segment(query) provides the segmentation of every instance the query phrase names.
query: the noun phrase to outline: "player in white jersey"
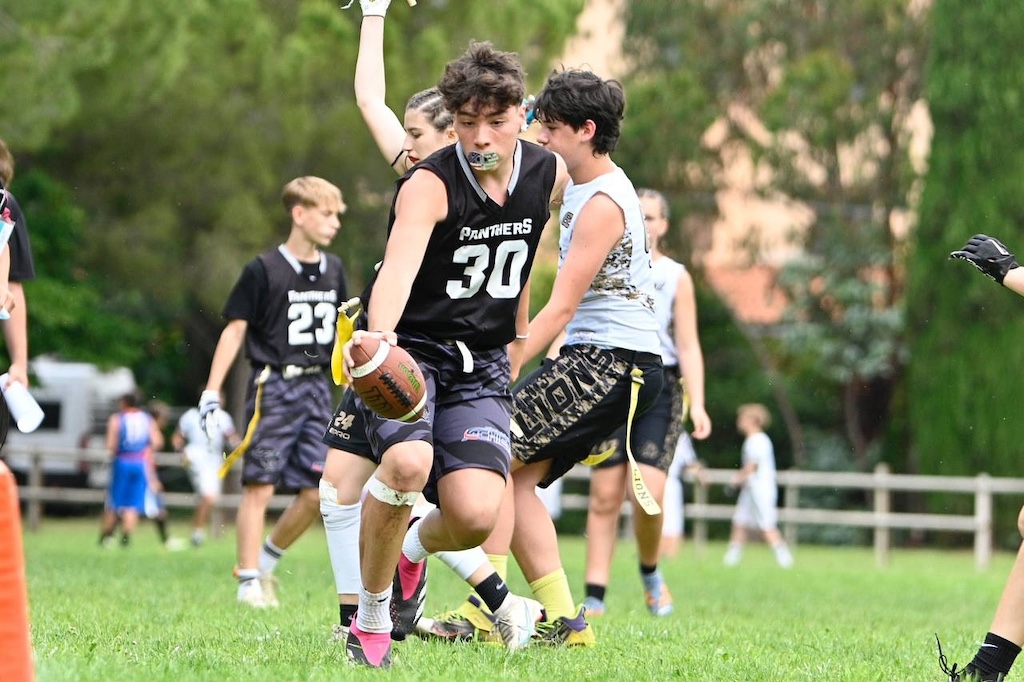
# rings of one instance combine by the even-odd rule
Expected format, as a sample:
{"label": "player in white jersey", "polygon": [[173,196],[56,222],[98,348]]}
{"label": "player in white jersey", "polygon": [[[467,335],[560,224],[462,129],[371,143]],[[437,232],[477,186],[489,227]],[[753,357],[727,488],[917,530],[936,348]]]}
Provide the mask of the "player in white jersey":
{"label": "player in white jersey", "polygon": [[[514,532],[509,535],[496,530],[484,545],[489,554],[507,553],[510,546],[535,596],[545,606],[546,622],[539,626],[542,642],[555,645],[591,645],[595,636],[573,600],[560,558],[555,527],[534,486],[548,486],[586,456],[590,445],[605,437],[628,419],[631,409],[640,414],[651,406],[661,389],[663,377],[653,300],[650,250],[639,201],[631,181],[609,157],[618,140],[625,102],[621,85],[585,70],[554,72],[537,98],[538,142],[565,158],[571,179],[561,210],[559,268],[548,304],[531,320],[523,354],[523,361],[544,352],[563,329],[567,332],[559,355],[514,388],[512,436],[514,495]],[[513,527],[508,518],[503,530]]]}
{"label": "player in white jersey", "polygon": [[777,492],[776,469],[773,445],[769,437],[763,430],[770,425],[770,414],[764,406],[759,404],[743,404],[737,410],[737,430],[746,437],[742,447],[742,467],[733,478],[732,485],[740,491],[732,523],[732,530],[728,549],[723,562],[728,566],[736,566],[741,559],[743,546],[746,541],[748,530],[760,531],[773,549],[778,563],[784,568],[790,568],[793,564],[793,559],[788,547],[777,528]]}
{"label": "player in white jersey", "polygon": [[[663,253],[659,247],[661,239],[669,230],[668,203],[664,195],[652,189],[640,189],[638,193],[652,247],[655,311],[659,324],[658,336],[664,369],[664,389],[653,407],[634,421],[631,443],[635,458],[653,499],[664,506],[670,467],[677,444],[683,438],[687,412],[692,420],[694,438],[702,439],[711,434],[711,422],[705,409],[703,357],[697,333],[696,304],[692,279],[684,266]],[[630,474],[624,446],[627,431],[621,427],[608,440],[597,445],[591,453],[614,452],[609,458],[597,464],[591,476],[589,509],[587,523],[587,558],[584,605],[588,616],[601,614],[605,611],[604,597],[611,575],[611,564],[618,532],[618,521]],[[656,616],[667,616],[673,609],[672,597],[657,566],[661,550],[662,523],[669,513],[646,514],[636,496],[631,496],[635,511],[633,524],[639,557],[639,570],[649,611]],[[681,381],[682,376],[686,378],[690,407],[686,409]]]}
{"label": "player in white jersey", "polygon": [[181,415],[172,437],[172,447],[182,453],[183,463],[189,472],[193,487],[199,498],[193,516],[192,545],[198,548],[205,540],[207,526],[211,511],[221,496],[222,484],[218,472],[224,460],[224,453],[238,444],[239,439],[233,419],[229,413],[218,407],[207,419],[208,426],[212,423],[209,433],[202,427],[198,408],[193,407]]}

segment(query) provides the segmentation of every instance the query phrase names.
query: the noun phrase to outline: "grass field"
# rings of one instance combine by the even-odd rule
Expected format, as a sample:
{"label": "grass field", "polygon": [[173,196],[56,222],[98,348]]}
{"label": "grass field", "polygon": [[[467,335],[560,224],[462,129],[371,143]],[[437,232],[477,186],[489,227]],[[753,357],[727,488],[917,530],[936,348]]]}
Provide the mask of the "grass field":
{"label": "grass field", "polygon": [[[676,600],[676,613],[664,619],[651,618],[644,609],[633,544],[621,543],[608,599],[609,613],[593,622],[599,644],[593,649],[556,650],[532,648],[510,655],[496,645],[446,645],[412,639],[393,647],[394,667],[387,672],[349,667],[343,648],[327,641],[338,611],[322,531],[318,526],[300,540],[279,565],[281,608],[261,612],[234,604],[233,537],[229,534],[197,550],[169,553],[158,545],[153,528],[143,525],[131,550],[97,548],[97,522],[50,520],[39,532],[25,535],[33,644],[39,681],[341,680],[364,679],[472,681],[481,680],[822,680],[851,682],[941,680],[933,636],[938,632],[950,659],[966,664],[984,634],[1013,557],[1000,554],[985,574],[974,571],[971,554],[918,550],[897,552],[889,569],[875,569],[871,550],[798,546],[794,570],[779,570],[765,546],[750,546],[740,567],[725,570],[721,563],[722,545],[712,545],[702,557],[689,546],[662,567]],[[431,559],[428,613],[453,606],[466,595],[464,584]],[[582,599],[583,540],[569,536],[562,543],[563,558],[577,599]],[[509,582],[520,593],[526,587],[515,568]]]}

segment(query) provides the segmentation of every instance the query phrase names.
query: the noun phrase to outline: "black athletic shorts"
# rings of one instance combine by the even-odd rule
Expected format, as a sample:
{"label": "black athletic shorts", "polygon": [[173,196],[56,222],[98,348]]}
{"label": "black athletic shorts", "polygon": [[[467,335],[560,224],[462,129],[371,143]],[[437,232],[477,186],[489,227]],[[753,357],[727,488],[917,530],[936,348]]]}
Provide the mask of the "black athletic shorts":
{"label": "black athletic shorts", "polygon": [[632,381],[631,370],[637,367],[643,374],[635,414],[641,415],[651,408],[662,389],[664,375],[660,355],[619,349],[605,349],[590,345],[564,345],[555,361],[544,364],[515,387],[513,395],[512,450],[514,456],[526,464],[552,459],[551,469],[540,485],[546,487],[588,456],[594,445],[611,434],[628,419]]}
{"label": "black athletic shorts", "polygon": [[[684,425],[681,419],[682,407],[682,391],[679,381],[679,368],[674,366],[664,368],[664,386],[655,403],[647,412],[634,419],[631,431],[631,448],[636,461],[656,468],[667,473],[671,464],[678,441],[684,430]],[[624,424],[590,451],[593,455],[615,447],[614,454],[594,467],[599,469],[623,465],[627,462],[624,446],[626,429]]]}
{"label": "black athletic shorts", "polygon": [[[318,488],[323,471],[327,450],[322,441],[323,425],[331,413],[332,395],[325,373],[306,375],[287,380],[278,372],[274,370],[264,384],[261,399],[261,416],[251,443],[244,455],[242,475],[242,483],[281,484],[290,489]],[[250,422],[254,411],[257,377],[262,368],[254,368],[247,396],[247,416]]]}

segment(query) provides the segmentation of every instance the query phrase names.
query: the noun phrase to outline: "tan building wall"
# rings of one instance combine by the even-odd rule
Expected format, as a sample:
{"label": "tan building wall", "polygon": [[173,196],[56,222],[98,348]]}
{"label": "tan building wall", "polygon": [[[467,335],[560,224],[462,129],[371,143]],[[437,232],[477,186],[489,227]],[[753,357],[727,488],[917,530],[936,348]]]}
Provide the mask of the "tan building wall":
{"label": "tan building wall", "polygon": [[[747,152],[725,153],[725,186],[716,193],[719,217],[712,227],[710,247],[696,255],[709,283],[729,304],[739,318],[749,322],[764,323],[777,321],[785,302],[773,287],[774,275],[778,267],[800,253],[788,236],[808,224],[814,218],[810,210],[798,204],[766,201],[754,191],[756,170]],[[567,66],[585,66],[606,77],[621,77],[626,64],[622,49],[625,28],[618,19],[621,8],[632,0],[589,0],[578,21],[577,34],[568,44],[559,64]],[[914,132],[910,150],[913,161],[920,173],[926,166],[932,130],[926,105],[922,103],[913,112],[910,125]],[[913,225],[913,215],[900,214],[894,217],[892,228],[898,236],[903,236]],[[716,126],[711,126],[705,142],[716,146]],[[758,128],[759,123],[750,116],[749,127]],[[754,253],[750,251],[750,244],[758,245]],[[742,112],[733,112],[734,116],[742,118]]]}
{"label": "tan building wall", "polygon": [[[749,159],[738,156],[732,159],[727,174],[727,186],[716,194],[720,218],[713,224],[711,247],[700,256],[708,281],[741,319],[753,322],[770,322],[777,319],[784,303],[780,295],[772,290],[774,268],[793,254],[784,237],[796,224],[806,224],[808,212],[759,199],[753,191],[753,167]],[[621,77],[626,65],[622,50],[625,28],[618,20],[620,9],[629,0],[589,0],[578,21],[576,37],[570,40],[564,53],[555,66],[586,67],[606,77]],[[756,258],[759,266],[749,267],[750,255],[741,245],[749,242],[754,234],[761,247]]]}

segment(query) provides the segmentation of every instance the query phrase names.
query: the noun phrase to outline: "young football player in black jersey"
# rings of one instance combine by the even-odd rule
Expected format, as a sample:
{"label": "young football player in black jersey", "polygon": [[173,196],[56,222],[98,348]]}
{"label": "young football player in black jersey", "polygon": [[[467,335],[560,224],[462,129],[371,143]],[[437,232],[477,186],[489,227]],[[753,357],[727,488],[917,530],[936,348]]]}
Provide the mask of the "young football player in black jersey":
{"label": "young football player in black jersey", "polygon": [[[401,176],[417,163],[439,149],[455,142],[452,114],[446,109],[440,92],[434,87],[413,94],[407,102],[402,118],[387,105],[384,59],[385,16],[391,0],[361,0],[362,19],[354,78],[354,92],[361,115],[384,160]],[[363,421],[354,411],[354,391],[345,391],[324,433],[323,442],[329,446],[320,485],[320,509],[339,602],[339,623],[333,627],[332,641],[344,642],[357,606],[360,587],[358,541],[362,490],[377,465],[369,456],[371,450],[366,439]],[[420,604],[412,604],[412,617],[403,629],[396,628],[395,637],[404,637],[415,623]]]}
{"label": "young football player in black jersey", "polygon": [[[253,371],[247,397],[248,426],[243,444],[242,499],[237,516],[238,601],[257,607],[277,606],[274,569],[287,548],[304,532],[319,513],[318,485],[327,449],[321,441],[323,426],[333,413],[333,398],[325,371],[330,364],[338,306],[348,295],[342,259],[324,251],[340,230],[340,215],[346,210],[339,188],[320,178],[308,176],[294,179],[283,188],[282,199],[292,223],[285,243],[258,256],[245,266],[221,313],[227,321],[215,351],[207,383],[199,404],[201,423],[218,409],[222,385],[243,344]],[[261,547],[266,507],[278,483],[299,491]]]}
{"label": "young football player in black jersey", "polygon": [[[400,591],[411,594],[418,589],[429,553],[478,547],[496,526],[510,464],[510,377],[518,368],[528,317],[528,277],[553,196],[559,196],[566,177],[560,158],[518,137],[525,120],[523,71],[516,56],[475,42],[464,55],[448,64],[438,86],[455,119],[456,143],[425,158],[399,180],[389,220],[389,236],[382,264],[366,295],[367,329],[356,332],[350,344],[358,344],[369,335],[403,346],[421,365],[429,388],[426,417],[410,424],[381,418],[356,400],[378,467],[370,479],[362,513],[360,544],[362,587],[358,612],[346,642],[350,658],[373,667],[390,666],[392,580],[398,567]],[[504,582],[494,572],[475,588],[495,616],[495,627],[509,649],[528,645],[541,609],[537,602],[510,594]],[[411,506],[421,492],[439,507],[409,526]]]}

